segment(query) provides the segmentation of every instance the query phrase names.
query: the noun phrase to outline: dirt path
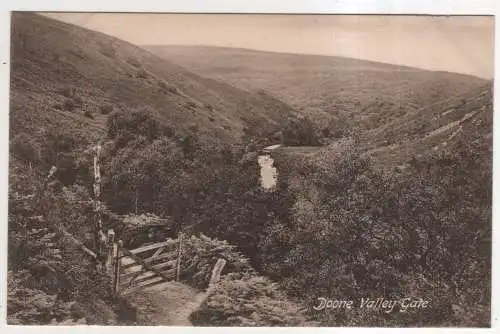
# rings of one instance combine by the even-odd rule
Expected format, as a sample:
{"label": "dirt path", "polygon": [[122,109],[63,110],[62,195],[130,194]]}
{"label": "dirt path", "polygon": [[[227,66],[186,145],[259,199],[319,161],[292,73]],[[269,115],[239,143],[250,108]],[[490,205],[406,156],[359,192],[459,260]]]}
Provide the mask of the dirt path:
{"label": "dirt path", "polygon": [[[208,288],[204,291],[200,291],[180,282],[173,281],[165,282],[130,293],[125,298],[134,305],[137,310],[136,321],[136,325],[142,325],[187,326],[193,326],[189,319],[190,315],[200,307],[215,286],[215,283],[219,281],[220,275],[226,263],[225,259],[218,259],[213,269]],[[127,273],[136,273],[140,271],[140,266],[136,265],[124,271]],[[131,264],[135,261],[125,256],[122,260],[122,264]],[[144,277],[149,274],[143,272],[138,278]]]}
{"label": "dirt path", "polygon": [[138,309],[137,320],[138,325],[193,326],[189,320],[190,314],[196,310],[206,297],[206,293],[198,291],[184,284],[176,282],[168,282],[138,291],[127,296],[127,298],[136,305]]}

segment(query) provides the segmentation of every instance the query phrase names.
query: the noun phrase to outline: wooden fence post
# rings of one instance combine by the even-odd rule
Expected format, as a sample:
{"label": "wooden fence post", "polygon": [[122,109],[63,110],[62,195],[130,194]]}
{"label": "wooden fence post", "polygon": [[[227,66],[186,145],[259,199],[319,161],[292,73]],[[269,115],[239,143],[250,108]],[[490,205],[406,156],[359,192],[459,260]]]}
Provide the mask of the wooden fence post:
{"label": "wooden fence post", "polygon": [[106,261],[105,265],[107,274],[112,276],[113,274],[113,265],[114,257],[115,237],[115,233],[113,229],[109,229],[107,235],[107,252]]}
{"label": "wooden fence post", "polygon": [[138,190],[136,186],[135,193],[135,213],[137,216],[138,212]]}
{"label": "wooden fence post", "polygon": [[182,250],[182,242],[183,236],[182,232],[179,232],[178,237],[178,251],[177,262],[176,277],[176,281],[180,281],[181,262]]}
{"label": "wooden fence post", "polygon": [[122,240],[119,240],[119,241],[116,245],[113,264],[114,265],[113,276],[113,292],[115,297],[119,295],[120,291],[120,280],[121,260],[121,256],[123,244]]}
{"label": "wooden fence post", "polygon": [[225,259],[219,258],[216,263],[212,271],[211,278],[205,291],[204,297],[200,300],[198,301],[198,305],[200,305],[205,302],[205,301],[212,293],[216,286],[216,283],[219,281],[221,273],[227,261]]}
{"label": "wooden fence post", "polygon": [[219,258],[216,263],[212,272],[211,278],[209,284],[209,288],[212,287],[219,281],[221,273],[224,268],[224,267],[226,264],[226,260],[224,259]]}
{"label": "wooden fence post", "polygon": [[99,161],[102,148],[100,144],[95,146],[95,155],[93,160],[94,174],[94,189],[95,205],[95,209],[97,216],[95,231],[96,235],[95,236],[96,243],[97,253],[101,259],[104,255],[104,251],[107,245],[106,236],[102,229],[102,209],[103,209],[101,201],[101,177]]}

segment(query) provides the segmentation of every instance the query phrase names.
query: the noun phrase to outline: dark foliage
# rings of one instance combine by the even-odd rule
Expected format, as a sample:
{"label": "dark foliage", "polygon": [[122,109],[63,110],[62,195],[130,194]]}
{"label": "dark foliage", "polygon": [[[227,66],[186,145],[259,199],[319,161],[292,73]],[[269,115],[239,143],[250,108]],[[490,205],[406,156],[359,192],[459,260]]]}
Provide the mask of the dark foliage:
{"label": "dark foliage", "polygon": [[278,326],[282,327],[291,326],[313,326],[317,324],[308,320],[304,310],[300,305],[288,299],[284,293],[279,290],[279,286],[264,277],[246,275],[238,273],[225,276],[205,302],[190,318],[193,324],[203,326]]}
{"label": "dark foliage", "polygon": [[92,224],[87,220],[92,216],[89,204],[87,192],[78,186],[59,188],[52,182],[43,191],[43,178],[35,172],[27,173],[20,173],[25,167],[21,165],[12,169],[10,175],[9,208],[8,299],[8,308],[7,312],[9,324],[43,324],[72,321],[80,323],[103,323],[113,320],[88,305],[100,300],[105,309],[105,301],[111,302],[110,282],[96,271],[92,259],[85,254],[70,240],[60,233],[61,229],[65,229],[82,241],[92,242],[89,238]]}
{"label": "dark foliage", "polygon": [[293,118],[289,118],[286,124],[282,130],[283,141],[285,145],[290,146],[320,146],[321,144],[319,131],[318,131],[317,127],[311,119],[306,117],[299,119]]}
{"label": "dark foliage", "polygon": [[107,115],[113,112],[114,109],[112,104],[104,104],[99,106],[99,110],[103,115]]}
{"label": "dark foliage", "polygon": [[94,119],[94,115],[92,111],[88,110],[87,109],[84,113],[84,116],[91,119]]}
{"label": "dark foliage", "polygon": [[154,116],[152,112],[146,109],[147,110],[121,111],[112,112],[107,121],[108,135],[109,138],[114,139],[119,136],[133,135],[138,136],[143,136],[149,140],[153,140],[158,138],[163,135],[164,129],[162,126]]}
{"label": "dark foliage", "polygon": [[276,221],[268,226],[259,252],[264,272],[272,277],[279,277],[290,294],[308,299],[312,306],[316,296],[330,296],[352,299],[383,294],[387,298],[402,298],[413,295],[430,301],[431,307],[422,313],[403,314],[396,312],[389,318],[377,315],[366,318],[360,314],[325,313],[322,320],[331,325],[376,323],[383,326],[404,325],[443,325],[484,326],[489,323],[490,292],[491,220],[491,170],[486,163],[490,152],[480,139],[463,138],[456,145],[455,149],[426,155],[414,162],[414,166],[402,176],[380,173],[352,147],[336,153],[324,152],[313,160],[302,159],[291,166],[280,168],[292,171],[293,176],[280,175],[280,182],[284,182],[295,198],[289,219]]}

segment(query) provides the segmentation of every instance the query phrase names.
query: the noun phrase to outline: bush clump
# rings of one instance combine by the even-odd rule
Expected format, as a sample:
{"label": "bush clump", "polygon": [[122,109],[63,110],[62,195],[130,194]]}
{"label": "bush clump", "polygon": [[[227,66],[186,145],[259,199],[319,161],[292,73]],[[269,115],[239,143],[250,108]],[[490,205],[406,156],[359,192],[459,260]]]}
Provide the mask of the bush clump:
{"label": "bush clump", "polygon": [[147,79],[149,77],[149,73],[144,69],[140,69],[137,73],[138,74],[136,74],[138,78]]}
{"label": "bush clump", "polygon": [[318,324],[308,320],[305,310],[295,303],[287,298],[285,294],[279,290],[277,284],[264,277],[238,274],[229,274],[222,279],[198,310],[191,315],[190,319],[195,325],[206,326],[314,326]]}
{"label": "bush clump", "polygon": [[29,136],[25,133],[21,133],[16,136],[10,141],[10,149],[11,153],[17,157],[22,159],[27,162],[32,162],[37,163],[40,159],[40,148],[34,140]]}
{"label": "bush clump", "polygon": [[296,118],[289,118],[282,130],[283,140],[284,144],[288,146],[321,146],[321,138],[319,134],[319,129],[311,119],[305,117],[300,119]]}
{"label": "bush clump", "polygon": [[102,104],[104,105],[100,105],[99,108],[100,113],[104,115],[107,115],[113,112],[114,109],[112,104]]}
{"label": "bush clump", "polygon": [[66,99],[65,99],[62,105],[63,110],[71,112],[77,109],[78,105],[76,101],[74,99],[68,98]]}
{"label": "bush clump", "polygon": [[127,63],[128,63],[133,66],[137,68],[139,68],[141,65],[139,61],[137,59],[133,58],[129,58],[128,60],[127,58]]}
{"label": "bush clump", "polygon": [[65,87],[59,90],[59,94],[63,96],[68,98],[72,98],[77,95],[77,92],[75,87]]}
{"label": "bush clump", "polygon": [[212,271],[218,258],[224,258],[227,262],[222,273],[235,272],[255,273],[248,259],[240,253],[236,251],[236,246],[231,245],[226,241],[222,241],[202,236],[198,237],[192,236],[183,241],[183,250],[181,258],[181,270],[182,274],[181,279],[193,286],[202,289],[207,288],[211,277]]}
{"label": "bush clump", "polygon": [[57,92],[65,98],[63,102],[55,104],[54,108],[61,110],[68,111],[75,111],[78,107],[82,107],[83,103],[82,97],[78,94],[78,90],[74,87],[65,87],[58,90]]}
{"label": "bush clump", "polygon": [[157,139],[165,134],[166,128],[158,122],[152,111],[145,109],[146,110],[118,111],[113,112],[109,117],[107,121],[108,137],[111,139],[115,139],[121,135],[125,135],[131,138],[130,139],[141,136],[145,137],[149,140]]}
{"label": "bush clump", "polygon": [[89,110],[87,110],[84,112],[84,116],[91,119],[94,119],[94,114]]}

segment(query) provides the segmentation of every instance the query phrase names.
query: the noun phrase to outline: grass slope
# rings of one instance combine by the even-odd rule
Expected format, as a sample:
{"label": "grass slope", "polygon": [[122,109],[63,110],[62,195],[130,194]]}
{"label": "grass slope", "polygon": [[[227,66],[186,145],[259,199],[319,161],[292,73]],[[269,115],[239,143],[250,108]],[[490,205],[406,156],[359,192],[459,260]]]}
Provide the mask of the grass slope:
{"label": "grass slope", "polygon": [[[75,135],[80,134],[82,139],[98,137],[102,134],[106,117],[100,113],[100,108],[111,104],[114,109],[135,109],[146,108],[154,110],[158,118],[177,131],[190,133],[197,132],[198,137],[208,140],[219,138],[224,141],[231,142],[238,140],[245,126],[256,124],[261,128],[274,127],[285,117],[294,112],[289,106],[264,94],[251,94],[222,83],[200,77],[158,57],[136,46],[106,35],[30,13],[14,13],[12,17],[11,122],[11,134],[22,132],[35,133],[47,124],[55,124],[72,129]],[[82,116],[86,113],[95,115],[94,119]]]}
{"label": "grass slope", "polygon": [[388,124],[385,129],[371,136],[374,143],[389,139],[392,134],[406,133],[406,136],[394,144],[376,147],[372,144],[372,149],[368,151],[381,163],[391,161],[393,165],[404,164],[414,157],[419,157],[428,152],[454,151],[457,149],[456,144],[460,139],[467,141],[478,141],[484,144],[490,151],[483,151],[484,155],[485,168],[491,168],[493,121],[493,89],[492,84],[487,84],[471,92],[443,102],[438,105],[422,109],[419,113],[399,124]]}
{"label": "grass slope", "polygon": [[307,114],[319,118],[329,115],[344,115],[355,125],[364,130],[370,130],[388,122],[394,122],[418,113],[420,109],[475,89],[486,83],[486,80],[471,76],[452,73],[428,71],[414,68],[341,57],[263,52],[243,49],[199,46],[147,46],[145,48],[198,74],[226,82],[243,89],[252,90],[263,90]]}
{"label": "grass slope", "polygon": [[[227,82],[237,87],[251,91],[263,90],[298,109],[304,114],[310,115],[322,122],[324,118],[333,117],[356,129],[364,150],[371,153],[381,161],[392,166],[400,164],[413,156],[448,145],[446,139],[461,127],[462,123],[481,124],[481,129],[464,124],[464,133],[481,131],[485,139],[491,138],[492,124],[492,83],[486,80],[467,75],[444,72],[437,72],[408,67],[340,57],[278,53],[232,48],[197,46],[146,46],[148,50],[204,76]],[[476,118],[485,118],[480,122],[473,123]]]}

